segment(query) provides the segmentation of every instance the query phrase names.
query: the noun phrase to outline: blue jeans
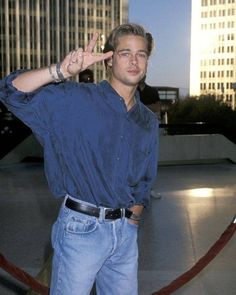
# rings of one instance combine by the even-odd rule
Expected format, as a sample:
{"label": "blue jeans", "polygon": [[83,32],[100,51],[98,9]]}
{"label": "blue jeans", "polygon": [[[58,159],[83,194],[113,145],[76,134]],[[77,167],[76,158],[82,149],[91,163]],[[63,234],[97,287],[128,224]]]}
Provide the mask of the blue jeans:
{"label": "blue jeans", "polygon": [[89,295],[95,280],[96,284],[97,295],[138,295],[137,278],[138,258],[137,235],[137,225],[131,223],[127,218],[123,218],[115,220],[107,220],[90,216],[73,211],[63,204],[57,220],[53,226],[52,233],[52,244],[54,251],[50,292],[51,295]]}

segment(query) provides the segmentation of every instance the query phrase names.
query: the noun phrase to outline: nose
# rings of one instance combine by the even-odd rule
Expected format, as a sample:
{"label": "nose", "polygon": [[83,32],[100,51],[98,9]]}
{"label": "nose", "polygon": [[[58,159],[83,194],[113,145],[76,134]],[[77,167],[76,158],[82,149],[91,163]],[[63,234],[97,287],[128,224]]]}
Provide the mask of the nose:
{"label": "nose", "polygon": [[131,64],[136,64],[138,61],[136,54],[131,54],[130,56],[130,60]]}

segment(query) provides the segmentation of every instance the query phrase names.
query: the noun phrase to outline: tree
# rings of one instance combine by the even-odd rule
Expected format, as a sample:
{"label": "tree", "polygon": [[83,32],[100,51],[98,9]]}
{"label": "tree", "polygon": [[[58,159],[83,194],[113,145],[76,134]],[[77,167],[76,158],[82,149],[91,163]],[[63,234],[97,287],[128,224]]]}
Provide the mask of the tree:
{"label": "tree", "polygon": [[[168,111],[168,121],[169,123],[168,134],[202,134],[209,133],[207,134],[217,133],[222,134],[235,143],[236,143],[236,111],[233,110],[228,106],[221,100],[218,100],[214,97],[216,96],[208,95],[197,97],[190,97],[180,100],[175,103],[171,105]],[[203,124],[194,124],[200,122]]]}
{"label": "tree", "polygon": [[180,123],[188,123],[203,122],[207,124],[218,125],[231,128],[236,126],[236,111],[234,111],[221,100],[217,100],[215,96],[211,95],[203,95],[199,97],[190,97],[180,100],[175,103],[171,105],[168,111],[168,117],[169,123],[177,124]]}

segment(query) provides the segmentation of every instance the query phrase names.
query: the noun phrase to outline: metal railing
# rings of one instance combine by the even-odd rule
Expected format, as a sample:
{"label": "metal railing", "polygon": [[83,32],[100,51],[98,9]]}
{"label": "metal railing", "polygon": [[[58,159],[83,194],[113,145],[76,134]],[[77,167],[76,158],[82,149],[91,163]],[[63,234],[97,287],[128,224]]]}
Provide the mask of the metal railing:
{"label": "metal railing", "polygon": [[194,123],[189,123],[169,124],[160,124],[160,128],[165,131],[161,133],[163,134],[170,135],[184,135],[203,134],[221,134],[223,135],[235,144],[236,144],[236,131],[234,127],[227,127],[223,125],[210,124],[203,122],[196,122]]}

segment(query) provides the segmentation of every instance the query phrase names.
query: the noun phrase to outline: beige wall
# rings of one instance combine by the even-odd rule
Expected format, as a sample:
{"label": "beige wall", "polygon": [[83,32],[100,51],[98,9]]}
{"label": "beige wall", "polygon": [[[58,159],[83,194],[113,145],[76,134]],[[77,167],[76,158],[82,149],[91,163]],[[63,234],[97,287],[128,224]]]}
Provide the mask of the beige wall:
{"label": "beige wall", "polygon": [[[159,165],[180,164],[190,163],[213,162],[223,160],[229,160],[236,163],[236,145],[231,142],[222,135],[214,134],[210,135],[176,135],[172,136],[160,135],[159,161]],[[0,161],[0,164],[7,164],[18,163],[26,157],[43,157],[43,151],[41,147],[34,137],[35,136],[31,135]]]}

